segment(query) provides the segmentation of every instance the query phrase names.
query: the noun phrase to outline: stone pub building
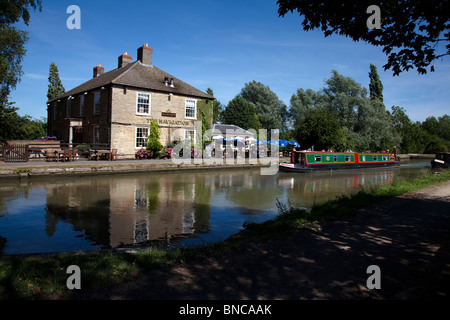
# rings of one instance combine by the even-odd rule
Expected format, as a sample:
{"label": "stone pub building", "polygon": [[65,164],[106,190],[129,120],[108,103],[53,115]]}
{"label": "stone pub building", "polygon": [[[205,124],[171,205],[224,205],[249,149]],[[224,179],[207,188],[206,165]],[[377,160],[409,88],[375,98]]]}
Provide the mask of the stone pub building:
{"label": "stone pub building", "polygon": [[[198,101],[203,100],[211,101],[215,98],[154,66],[152,61],[153,49],[145,44],[137,50],[137,61],[133,62],[131,57],[126,52],[118,58],[118,68],[108,72],[100,65],[94,66],[92,79],[48,102],[48,134],[65,143],[74,144],[107,145],[112,149],[117,149],[119,158],[134,156],[135,151],[146,146],[152,118],[157,121],[161,129],[160,143],[165,145],[173,140],[187,139],[194,140],[196,124],[200,113],[197,109]],[[182,133],[174,139],[173,132]]]}

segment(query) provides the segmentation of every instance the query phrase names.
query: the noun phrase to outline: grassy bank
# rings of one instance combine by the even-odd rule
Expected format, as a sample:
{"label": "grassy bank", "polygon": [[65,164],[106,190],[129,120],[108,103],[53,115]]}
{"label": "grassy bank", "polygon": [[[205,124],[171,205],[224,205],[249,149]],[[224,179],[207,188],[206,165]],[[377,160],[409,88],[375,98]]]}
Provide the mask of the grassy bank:
{"label": "grassy bank", "polygon": [[192,260],[218,255],[236,250],[250,242],[283,235],[296,229],[306,227],[322,221],[338,219],[351,216],[359,209],[364,208],[374,203],[444,181],[450,180],[450,170],[438,174],[434,174],[430,171],[424,171],[420,177],[412,180],[397,179],[390,185],[367,188],[351,196],[345,195],[321,205],[316,206],[310,210],[301,210],[291,207],[287,204],[278,203],[279,215],[274,219],[261,224],[248,224],[243,231],[231,237],[226,242],[193,249],[182,248],[166,250],[150,249],[135,253],[83,253],[45,257],[5,257],[0,260],[0,299],[30,299],[49,298],[67,293],[66,281],[70,275],[65,272],[70,265],[78,265],[81,270],[81,289],[93,288],[98,286],[132,280],[148,270],[174,265]]}

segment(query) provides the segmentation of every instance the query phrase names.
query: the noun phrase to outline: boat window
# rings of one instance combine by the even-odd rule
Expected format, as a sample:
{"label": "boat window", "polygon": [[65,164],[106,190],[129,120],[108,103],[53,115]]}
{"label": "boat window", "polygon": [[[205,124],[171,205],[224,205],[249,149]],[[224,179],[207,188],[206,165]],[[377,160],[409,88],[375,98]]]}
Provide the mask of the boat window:
{"label": "boat window", "polygon": [[351,156],[350,155],[346,155],[345,157],[345,161],[348,162],[352,161],[351,160]]}
{"label": "boat window", "polygon": [[322,162],[322,156],[318,155],[316,155],[315,158],[315,162]]}
{"label": "boat window", "polygon": [[337,162],[337,156],[335,155],[332,157],[334,158],[334,162]]}
{"label": "boat window", "polygon": [[366,161],[366,156],[364,156],[366,155],[362,156],[362,161]]}
{"label": "boat window", "polygon": [[383,155],[383,159],[381,160],[385,161],[388,161],[388,156],[387,155]]}

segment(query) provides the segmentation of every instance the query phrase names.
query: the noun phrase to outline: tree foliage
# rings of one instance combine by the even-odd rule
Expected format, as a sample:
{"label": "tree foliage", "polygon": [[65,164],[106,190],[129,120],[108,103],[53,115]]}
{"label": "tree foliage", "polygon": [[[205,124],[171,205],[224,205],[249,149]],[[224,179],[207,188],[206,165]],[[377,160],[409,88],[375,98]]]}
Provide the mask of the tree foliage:
{"label": "tree foliage", "polygon": [[269,87],[260,82],[252,81],[245,84],[241,91],[240,96],[255,106],[257,116],[261,124],[262,128],[269,130],[273,129],[278,129],[283,132],[282,114],[286,106]]}
{"label": "tree foliage", "polygon": [[[387,56],[387,62],[384,66],[385,70],[392,69],[394,75],[398,75],[403,72],[413,68],[417,69],[418,73],[424,74],[435,69],[433,63],[438,59],[450,54],[450,26],[449,19],[450,1],[410,0],[393,0],[383,1],[363,0],[357,1],[335,0],[310,1],[306,0],[277,0],[279,16],[283,17],[289,12],[297,12],[303,17],[302,26],[305,31],[320,29],[326,37],[334,34],[343,35],[355,41],[362,41],[375,46],[383,46],[383,51]],[[369,30],[366,25],[368,17],[367,8],[371,5],[379,5],[381,13],[381,29]],[[439,51],[439,44],[445,45],[445,50]]]}
{"label": "tree foliage", "polygon": [[399,133],[401,137],[401,142],[399,145],[399,152],[406,153],[435,153],[439,151],[450,151],[450,141],[448,138],[450,134],[450,127],[448,126],[450,118],[447,114],[437,119],[434,117],[428,117],[423,123],[417,122],[413,123],[407,115],[404,108],[397,106],[392,106],[391,119],[392,125],[395,131]]}
{"label": "tree foliage", "polygon": [[39,137],[47,135],[47,122],[45,119],[39,120],[33,119],[30,115],[20,116],[17,112],[19,108],[15,107],[11,104],[8,103],[8,105],[0,109],[0,140],[33,140]]}
{"label": "tree foliage", "polygon": [[21,67],[21,63],[26,51],[24,47],[28,39],[26,32],[2,23],[0,26],[0,80],[1,84],[0,91],[0,107],[6,106],[10,92],[15,89],[23,73]]}
{"label": "tree foliage", "polygon": [[161,132],[159,125],[156,120],[152,120],[150,126],[150,131],[147,144],[147,148],[151,153],[151,157],[155,158],[158,157],[160,152],[163,147],[159,140],[159,139]]}
{"label": "tree foliage", "polygon": [[10,92],[15,88],[23,74],[21,64],[23,58],[26,52],[25,48],[25,44],[28,40],[27,33],[12,26],[21,20],[28,26],[30,19],[29,9],[41,10],[41,0],[15,0],[11,1],[2,0],[0,8],[0,86],[0,108],[5,107],[7,103]]}
{"label": "tree foliage", "polygon": [[49,73],[48,82],[49,80],[47,96],[48,100],[51,100],[65,93],[65,89],[63,85],[59,76],[59,72],[57,67],[55,63],[51,62],[49,69]]}
{"label": "tree foliage", "polygon": [[345,132],[342,128],[334,112],[325,109],[318,107],[320,108],[312,108],[307,110],[304,115],[304,120],[296,125],[294,136],[298,141],[301,141],[302,145],[312,147],[313,145],[315,150],[326,150],[331,149],[335,151],[343,151],[348,148],[348,138]]}
{"label": "tree foliage", "polygon": [[30,19],[30,15],[29,10],[32,9],[42,11],[42,0],[2,0],[0,8],[0,24],[13,24],[22,20],[28,26]]}
{"label": "tree foliage", "polygon": [[[325,81],[326,86],[322,90],[315,92],[310,89],[298,89],[296,94],[292,96],[291,101],[290,113],[297,126],[305,121],[306,116],[310,110],[318,109],[327,111],[334,115],[340,126],[345,132],[347,147],[360,151],[372,150],[375,151],[391,148],[400,142],[400,137],[398,133],[394,131],[390,123],[390,119],[380,98],[374,98],[368,97],[368,91],[358,83],[351,78],[344,76],[333,70],[332,77]],[[378,95],[382,94],[382,86],[380,81]]]}
{"label": "tree foliage", "polygon": [[25,45],[28,40],[27,33],[12,26],[22,20],[28,26],[30,19],[30,9],[41,10],[41,0],[2,0],[0,7],[0,109],[0,140],[24,140],[36,139],[37,137],[46,135],[46,121],[32,119],[29,115],[21,116],[17,113],[19,108],[14,106],[14,102],[7,101],[11,92],[15,89],[21,78],[22,74],[21,62],[26,52]]}
{"label": "tree foliage", "polygon": [[254,104],[246,100],[241,96],[239,95],[230,101],[225,109],[221,114],[223,122],[227,124],[232,124],[240,127],[244,129],[253,129],[257,131],[261,128],[261,124],[256,113],[256,109]]}
{"label": "tree foliage", "polygon": [[370,64],[370,69],[369,76],[370,80],[369,87],[370,98],[374,100],[375,99],[379,100],[382,104],[383,102],[383,86],[381,81],[376,67],[374,64]]}
{"label": "tree foliage", "polygon": [[[212,102],[212,123],[217,123],[220,117],[220,113],[223,111],[224,107],[217,99],[213,101]],[[212,89],[210,88],[209,87],[206,91],[209,95],[214,96],[214,93]]]}

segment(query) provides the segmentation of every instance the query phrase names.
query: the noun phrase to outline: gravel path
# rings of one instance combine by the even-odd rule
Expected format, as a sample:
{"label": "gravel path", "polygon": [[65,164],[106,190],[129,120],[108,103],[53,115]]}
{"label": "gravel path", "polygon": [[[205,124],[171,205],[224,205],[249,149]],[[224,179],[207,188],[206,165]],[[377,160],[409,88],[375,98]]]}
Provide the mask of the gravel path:
{"label": "gravel path", "polygon": [[[450,181],[418,191],[406,194],[361,211],[356,217],[343,221],[324,223],[316,230],[300,230],[281,239],[274,239],[251,245],[239,251],[221,257],[155,271],[140,276],[132,282],[98,290],[75,292],[69,299],[100,299],[207,300],[236,300],[281,299],[285,300],[340,299],[378,299],[382,300],[403,299],[450,299]],[[369,276],[366,269],[371,265],[377,265],[381,272],[381,289],[367,289],[366,282]]]}

